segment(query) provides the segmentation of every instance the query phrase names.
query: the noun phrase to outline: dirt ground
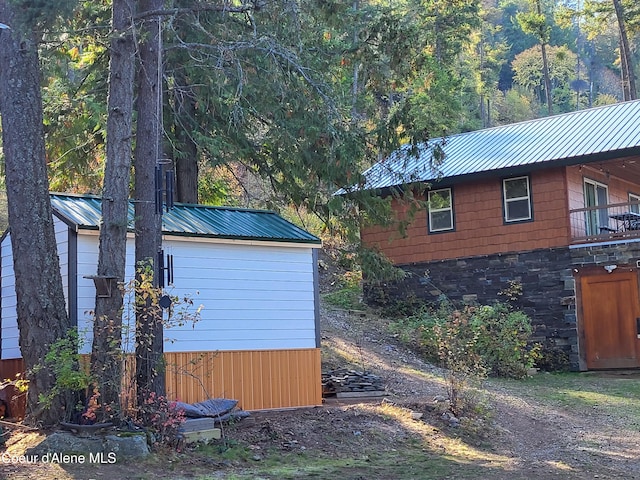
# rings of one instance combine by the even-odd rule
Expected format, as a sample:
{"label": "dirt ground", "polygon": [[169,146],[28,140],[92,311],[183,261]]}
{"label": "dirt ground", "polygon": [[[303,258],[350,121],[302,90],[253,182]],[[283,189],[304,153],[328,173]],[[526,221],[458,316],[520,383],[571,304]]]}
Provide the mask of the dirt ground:
{"label": "dirt ground", "polygon": [[[489,411],[487,424],[478,426],[479,436],[464,438],[472,447],[465,454],[474,461],[485,462],[499,466],[492,471],[491,478],[526,478],[537,479],[560,478],[640,479],[640,419],[637,408],[640,398],[634,398],[636,412],[609,408],[604,402],[600,405],[568,401],[558,403],[537,397],[526,381],[488,381],[485,387],[483,402]],[[425,408],[431,406],[433,397],[445,395],[443,372],[397,344],[383,333],[383,325],[372,324],[367,317],[354,321],[353,316],[341,312],[325,312],[323,330],[324,349],[337,348],[348,352],[351,338],[351,352],[356,360],[359,356],[367,369],[380,375],[385,379],[389,394],[388,401],[430,414],[428,421],[434,425],[437,432],[431,431],[436,447],[440,430],[447,431],[438,420],[436,413]],[[609,387],[608,382],[640,382],[640,371],[584,374],[597,392],[601,382]],[[535,379],[544,382],[545,373],[537,373],[544,377]]]}
{"label": "dirt ground", "polygon": [[[285,455],[295,452],[353,458],[361,458],[374,452],[398,453],[398,462],[402,462],[402,446],[418,438],[429,455],[438,455],[461,467],[461,472],[484,472],[480,474],[452,474],[445,477],[415,476],[421,478],[570,479],[640,479],[640,421],[637,398],[633,400],[636,409],[612,408],[607,404],[538,397],[525,381],[491,381],[486,384],[479,402],[486,408],[484,418],[458,427],[442,418],[443,409],[435,399],[446,395],[442,371],[422,360],[386,333],[384,320],[371,313],[351,312],[323,306],[321,310],[322,326],[323,369],[350,367],[380,375],[386,386],[386,395],[381,398],[357,399],[329,399],[320,407],[274,412],[257,412],[226,429],[225,434],[234,444],[245,445],[252,453],[251,461],[259,462],[275,451]],[[0,461],[0,479],[59,480],[103,478],[227,478],[243,468],[241,463],[192,454],[187,450],[180,453],[167,452],[144,462],[109,465],[83,465],[20,464],[15,462]],[[586,379],[593,383],[597,394],[599,382],[640,382],[639,372],[623,372],[612,376],[592,375]],[[37,442],[37,435],[24,433],[8,439],[6,454],[20,454],[26,444]],[[477,470],[467,470],[470,464]]]}

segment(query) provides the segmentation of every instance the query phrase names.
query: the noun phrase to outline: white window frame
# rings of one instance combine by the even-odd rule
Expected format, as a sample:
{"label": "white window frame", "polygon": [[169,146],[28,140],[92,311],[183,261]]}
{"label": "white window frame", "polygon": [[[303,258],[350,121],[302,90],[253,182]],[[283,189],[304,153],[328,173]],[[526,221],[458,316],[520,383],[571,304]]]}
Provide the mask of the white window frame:
{"label": "white window frame", "polygon": [[[530,177],[526,174],[525,176],[513,177],[503,179],[502,187],[503,195],[503,205],[504,219],[505,223],[509,223],[527,221],[533,219],[532,210],[530,178]],[[526,179],[527,194],[524,196],[511,198],[507,198],[507,183],[512,181],[521,180]],[[509,218],[509,205],[511,202],[527,200],[528,210],[528,215],[525,217]]]}
{"label": "white window frame", "polygon": [[[631,202],[640,202],[640,195],[629,193],[628,196],[628,201]],[[640,204],[634,204],[629,206],[630,211],[636,213],[640,213]]]}
{"label": "white window frame", "polygon": [[[584,204],[586,208],[605,206],[609,203],[609,189],[608,185],[589,178],[584,178],[583,191],[584,189]],[[607,208],[596,209],[585,212],[586,224],[586,235],[595,235],[600,234],[602,228],[610,228],[610,221]],[[587,186],[593,187],[593,204],[591,204],[587,190]]]}
{"label": "white window frame", "polygon": [[[429,226],[428,224],[429,231],[434,233],[441,232],[450,231],[454,229],[453,206],[453,195],[452,188],[444,188],[436,190],[428,190],[428,204]],[[431,198],[432,194],[435,194],[444,191],[448,191],[449,201],[449,206],[446,208],[432,208]],[[433,228],[433,215],[434,213],[450,212],[449,213],[450,226],[443,228]]]}

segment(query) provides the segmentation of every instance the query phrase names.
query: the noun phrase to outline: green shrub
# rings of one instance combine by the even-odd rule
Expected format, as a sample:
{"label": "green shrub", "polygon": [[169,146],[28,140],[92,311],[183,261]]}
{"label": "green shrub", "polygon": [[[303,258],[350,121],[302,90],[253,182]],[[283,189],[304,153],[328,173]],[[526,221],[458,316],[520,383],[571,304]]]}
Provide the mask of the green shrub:
{"label": "green shrub", "polygon": [[424,300],[419,298],[411,293],[409,293],[402,299],[395,298],[391,300],[387,300],[386,304],[379,304],[383,315],[389,318],[412,317],[422,315],[425,311],[429,309]]}
{"label": "green shrub", "polygon": [[569,355],[564,351],[559,348],[551,346],[541,346],[535,361],[535,366],[541,370],[552,372],[565,372],[570,370],[570,362]]}
{"label": "green shrub", "polygon": [[456,415],[468,414],[475,410],[476,403],[473,393],[473,386],[477,386],[486,377],[487,371],[485,362],[477,347],[480,334],[480,330],[471,328],[471,318],[467,309],[463,311],[453,311],[446,322],[436,322],[432,327],[433,336],[438,348],[438,357],[446,371],[445,379],[448,397],[451,411]]}
{"label": "green shrub", "polygon": [[65,336],[52,343],[41,362],[32,367],[34,372],[45,369],[51,373],[55,380],[49,392],[39,394],[39,403],[46,408],[51,408],[53,400],[57,397],[62,396],[66,398],[65,405],[76,405],[76,411],[64,411],[64,421],[70,421],[79,415],[85,407],[86,395],[94,380],[88,371],[81,363],[81,356],[78,352],[82,341],[76,327],[68,330]]}
{"label": "green shrub", "polygon": [[533,366],[536,356],[537,349],[527,349],[528,341],[532,332],[530,320],[523,312],[509,310],[507,306],[501,303],[497,303],[492,306],[483,306],[474,308],[471,315],[472,329],[478,332],[478,338],[477,347],[492,375],[504,377],[519,378],[526,376],[528,368]]}
{"label": "green shrub", "polygon": [[428,342],[424,342],[423,335],[430,336],[432,329],[438,319],[428,308],[425,307],[420,309],[412,315],[403,317],[398,315],[391,315],[397,319],[389,324],[389,331],[403,343],[408,345],[424,354],[426,358],[433,360],[437,359],[437,349],[429,349],[432,345]]}
{"label": "green shrub", "polygon": [[[538,347],[530,348],[529,341],[532,331],[530,320],[523,312],[510,310],[507,305],[500,303],[490,306],[468,306],[461,310],[456,310],[448,303],[443,302],[438,310],[422,308],[417,314],[397,320],[391,324],[391,330],[399,336],[402,341],[417,346],[427,359],[434,362],[442,361],[441,345],[444,334],[449,330],[454,330],[462,342],[470,343],[469,354],[478,355],[490,375],[517,378],[523,378],[527,373],[527,369],[533,366],[538,356]],[[461,355],[463,350],[458,349]]]}
{"label": "green shrub", "polygon": [[401,268],[395,266],[384,254],[377,250],[362,247],[358,250],[358,259],[365,277],[368,283],[374,285],[378,285],[390,282],[400,281],[406,278],[408,274]]}

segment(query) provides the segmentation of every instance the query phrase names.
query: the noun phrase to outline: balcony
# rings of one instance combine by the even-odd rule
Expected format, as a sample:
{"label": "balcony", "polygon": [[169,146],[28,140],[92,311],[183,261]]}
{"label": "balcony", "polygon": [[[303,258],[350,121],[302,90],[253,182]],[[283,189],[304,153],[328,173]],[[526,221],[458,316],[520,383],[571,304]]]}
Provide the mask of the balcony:
{"label": "balcony", "polygon": [[611,204],[594,207],[589,207],[571,210],[570,213],[571,243],[587,243],[640,238],[640,201],[623,203]]}

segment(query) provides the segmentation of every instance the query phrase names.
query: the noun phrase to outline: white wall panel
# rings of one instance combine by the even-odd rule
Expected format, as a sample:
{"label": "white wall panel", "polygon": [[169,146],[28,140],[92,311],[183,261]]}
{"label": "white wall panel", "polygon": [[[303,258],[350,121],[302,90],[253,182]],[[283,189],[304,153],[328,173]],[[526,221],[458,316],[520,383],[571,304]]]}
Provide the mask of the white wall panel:
{"label": "white wall panel", "polygon": [[[93,339],[93,327],[96,292],[94,282],[90,277],[97,274],[97,268],[99,249],[99,237],[98,232],[87,232],[79,231],[77,245],[77,305],[78,327],[83,339],[81,347],[81,353],[90,353]],[[125,272],[127,282],[132,281],[134,274],[134,239],[130,236],[127,240],[127,252],[126,256],[127,266]],[[124,318],[122,323],[125,323],[123,345],[127,351],[132,352],[134,348],[133,343],[133,327],[129,328],[126,325],[128,319]],[[130,312],[133,307],[133,299],[129,294],[125,300],[124,312]]]}
{"label": "white wall panel", "polygon": [[65,303],[68,313],[69,295],[69,248],[70,250],[69,241],[69,226],[63,222],[54,215],[53,219],[54,221],[54,231],[56,240],[62,280]]}
{"label": "white wall panel", "polygon": [[[193,238],[165,237],[163,247],[174,258],[174,283],[165,289],[166,293],[181,298],[189,297],[195,303],[190,309],[191,314],[202,305],[199,321],[165,329],[165,351],[181,352],[215,350],[243,350],[315,348],[316,339],[313,249],[309,247],[231,243],[203,242]],[[81,352],[88,354],[91,350],[95,293],[94,281],[87,277],[96,274],[99,238],[97,232],[80,230],[77,236],[77,307],[78,327],[85,339]],[[17,328],[15,321],[15,294],[11,277],[11,263],[5,257],[10,250],[3,247],[2,264],[3,272],[2,309],[3,333],[2,338],[3,358],[16,358]],[[61,229],[59,236],[61,265],[64,275],[68,273],[69,247]],[[134,277],[134,238],[128,238],[126,282]],[[130,294],[125,303],[124,324],[134,325],[133,300]],[[134,348],[132,327],[124,327],[130,334],[123,342],[131,352]],[[179,305],[172,309],[176,321],[180,319],[179,311],[185,307]]]}
{"label": "white wall panel", "polygon": [[[13,261],[10,234],[4,238],[2,245],[1,271],[2,275],[2,306],[0,310],[0,315],[2,328],[1,337],[1,359],[21,358],[21,354],[19,346],[19,331],[17,323],[17,299],[15,289],[15,275],[13,267]],[[68,271],[69,249],[69,237],[67,225],[54,216],[54,231],[56,239],[65,299],[65,303],[68,303]]]}
{"label": "white wall panel", "polygon": [[315,308],[313,274],[313,253],[311,248],[233,244],[203,243],[192,245],[192,241],[167,237],[164,243],[165,252],[174,255],[174,286],[167,289],[171,295],[190,296],[196,305],[202,305],[201,319],[193,326],[185,326],[178,332],[174,329],[168,329],[164,338],[180,340],[164,344],[167,351],[235,350],[254,349],[315,348]]}
{"label": "white wall panel", "polygon": [[1,359],[21,358],[19,347],[17,320],[17,300],[15,290],[15,276],[13,268],[13,264],[10,235],[8,235],[3,239],[1,251],[0,266],[2,274],[2,286],[1,290],[2,298],[1,306],[0,310],[2,330],[1,337]]}

